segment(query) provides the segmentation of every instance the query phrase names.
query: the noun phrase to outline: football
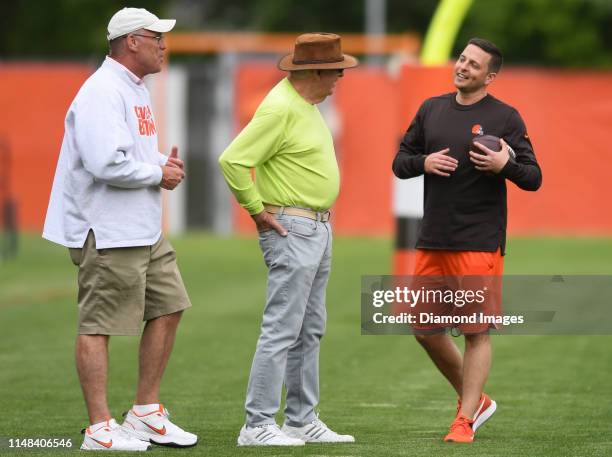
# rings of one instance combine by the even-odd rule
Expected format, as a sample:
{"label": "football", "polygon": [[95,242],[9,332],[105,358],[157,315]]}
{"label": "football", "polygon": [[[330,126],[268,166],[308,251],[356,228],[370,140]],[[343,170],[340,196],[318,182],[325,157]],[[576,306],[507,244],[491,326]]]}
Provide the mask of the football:
{"label": "football", "polygon": [[482,153],[482,151],[475,143],[477,142],[481,144],[495,152],[500,152],[501,148],[500,138],[492,135],[479,135],[474,137],[472,141],[473,151],[478,153]]}
{"label": "football", "polygon": [[[472,150],[477,153],[484,154],[484,152],[474,143],[477,142],[481,144],[495,152],[500,152],[501,148],[500,138],[493,135],[476,135],[472,140]],[[512,159],[515,159],[516,157],[514,150],[508,145],[509,154]]]}

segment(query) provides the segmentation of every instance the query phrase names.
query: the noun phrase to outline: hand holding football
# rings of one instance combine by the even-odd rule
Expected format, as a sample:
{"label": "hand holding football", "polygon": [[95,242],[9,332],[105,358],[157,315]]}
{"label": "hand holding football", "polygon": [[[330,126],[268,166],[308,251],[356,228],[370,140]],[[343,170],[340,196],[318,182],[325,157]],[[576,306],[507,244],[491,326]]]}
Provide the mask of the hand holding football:
{"label": "hand holding football", "polygon": [[[472,141],[472,145],[473,151],[480,154],[484,154],[481,148],[476,145],[476,141],[494,152],[499,152],[502,148],[500,138],[493,135],[479,135],[474,137]],[[513,149],[508,145],[508,151],[511,158],[515,160],[515,154]]]}

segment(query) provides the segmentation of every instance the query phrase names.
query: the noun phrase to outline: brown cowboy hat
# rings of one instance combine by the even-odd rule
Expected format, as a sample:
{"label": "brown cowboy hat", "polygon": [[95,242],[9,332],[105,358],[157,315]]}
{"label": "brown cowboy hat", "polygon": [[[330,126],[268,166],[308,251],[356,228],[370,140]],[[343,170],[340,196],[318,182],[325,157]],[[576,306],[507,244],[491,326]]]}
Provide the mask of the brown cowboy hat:
{"label": "brown cowboy hat", "polygon": [[355,57],[342,53],[340,36],[332,33],[306,33],[297,37],[294,47],[294,52],[287,55],[280,59],[278,63],[278,68],[285,71],[313,69],[343,69],[357,66],[359,63]]}

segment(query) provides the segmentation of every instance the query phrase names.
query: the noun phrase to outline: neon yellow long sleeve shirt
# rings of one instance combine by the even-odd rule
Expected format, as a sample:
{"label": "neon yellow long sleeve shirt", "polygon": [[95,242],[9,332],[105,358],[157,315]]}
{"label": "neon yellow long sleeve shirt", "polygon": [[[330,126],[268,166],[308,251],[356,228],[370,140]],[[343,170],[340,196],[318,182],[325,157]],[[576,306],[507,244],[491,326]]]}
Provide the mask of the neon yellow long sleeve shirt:
{"label": "neon yellow long sleeve shirt", "polygon": [[[267,95],[258,108],[253,118],[220,156],[219,163],[228,185],[238,201],[252,216],[264,210],[263,203],[284,206],[293,206],[322,211],[329,209],[336,200],[339,190],[339,173],[331,134],[317,107],[302,98],[286,77],[278,83]],[[255,168],[256,178],[253,182],[250,170]]]}

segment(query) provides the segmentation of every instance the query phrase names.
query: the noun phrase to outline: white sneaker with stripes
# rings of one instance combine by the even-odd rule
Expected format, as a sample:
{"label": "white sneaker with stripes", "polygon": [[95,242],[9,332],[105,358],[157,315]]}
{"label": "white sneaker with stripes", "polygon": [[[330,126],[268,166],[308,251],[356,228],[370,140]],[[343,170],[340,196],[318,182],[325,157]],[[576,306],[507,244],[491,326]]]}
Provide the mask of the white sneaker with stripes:
{"label": "white sneaker with stripes", "polygon": [[256,427],[252,427],[243,426],[237,441],[238,446],[304,446],[304,441],[289,437],[281,431],[277,424],[269,424]]}
{"label": "white sneaker with stripes", "polygon": [[80,449],[88,451],[145,451],[152,446],[148,443],[135,438],[128,434],[118,425],[114,419],[110,419],[105,422],[89,426],[81,432],[84,434],[84,440]]}
{"label": "white sneaker with stripes", "polygon": [[158,404],[156,409],[144,414],[138,414],[132,408],[125,414],[125,420],[122,426],[124,430],[132,436],[140,440],[163,446],[182,448],[195,446],[198,441],[198,436],[184,430],[170,421],[170,415],[168,411],[162,404]]}
{"label": "white sneaker with stripes", "polygon": [[322,421],[317,418],[310,423],[302,427],[294,427],[284,424],[281,430],[286,435],[292,438],[296,438],[308,443],[351,443],[355,442],[355,438],[350,435],[340,435],[332,430]]}

